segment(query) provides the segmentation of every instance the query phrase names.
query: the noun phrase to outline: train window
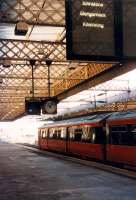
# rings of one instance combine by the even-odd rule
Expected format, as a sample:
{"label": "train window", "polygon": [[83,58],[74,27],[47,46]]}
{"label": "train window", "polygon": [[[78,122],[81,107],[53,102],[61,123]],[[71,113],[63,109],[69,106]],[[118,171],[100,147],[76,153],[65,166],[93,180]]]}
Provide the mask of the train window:
{"label": "train window", "polygon": [[53,139],[57,139],[57,130],[54,130],[52,137]]}
{"label": "train window", "polygon": [[127,131],[127,126],[125,125],[123,126],[112,126],[112,132],[119,132],[117,131],[121,132],[124,131],[122,132]]}
{"label": "train window", "polygon": [[80,133],[76,133],[74,139],[74,141],[81,142],[82,134]]}
{"label": "train window", "polygon": [[49,131],[49,138],[52,139],[65,140],[66,138],[66,128],[62,128],[54,129],[56,128],[51,128]]}
{"label": "train window", "polygon": [[126,145],[131,146],[132,144],[132,138],[130,133],[128,132],[124,132],[122,133],[121,134],[121,145]]}
{"label": "train window", "polygon": [[132,143],[132,146],[136,146],[136,125],[131,125],[131,133],[132,141],[131,139]]}
{"label": "train window", "polygon": [[42,139],[44,139],[44,130],[41,131]]}
{"label": "train window", "polygon": [[74,139],[74,128],[72,127],[71,126],[68,130],[69,133],[69,137],[72,142]]}
{"label": "train window", "polygon": [[49,131],[49,137],[50,139],[54,139],[55,133],[55,129],[54,128],[50,128]]}
{"label": "train window", "polygon": [[58,130],[57,137],[59,139],[61,139],[61,130]]}
{"label": "train window", "polygon": [[135,146],[136,146],[136,132],[134,133],[133,134],[132,141],[132,145]]}
{"label": "train window", "polygon": [[78,128],[76,129],[75,130],[74,141],[81,142],[82,136],[83,131],[82,128]]}
{"label": "train window", "polygon": [[82,142],[87,143],[91,143],[92,134],[92,130],[91,132],[89,125],[88,127],[84,127],[83,129]]}
{"label": "train window", "polygon": [[69,128],[70,138],[71,141],[76,141],[84,143],[100,144],[102,144],[104,143],[104,136],[103,132],[102,127],[97,127],[93,128],[95,127],[85,126],[83,126],[79,128],[77,127],[73,127]]}
{"label": "train window", "polygon": [[58,130],[57,137],[59,140],[65,140],[66,138],[66,128],[61,128]]}
{"label": "train window", "polygon": [[75,127],[70,127],[69,129],[69,133],[70,139],[71,141],[80,142],[81,142],[82,139],[83,129],[81,126],[80,128],[77,126],[73,126]]}
{"label": "train window", "polygon": [[86,125],[83,129],[82,142],[87,143],[95,143],[95,139],[96,137],[95,133],[95,129],[89,126],[87,128]]}
{"label": "train window", "polygon": [[95,130],[95,138],[92,138],[93,143],[98,144],[104,144],[105,142],[106,136],[105,138],[105,133],[103,129],[103,127],[96,127],[94,128]]}
{"label": "train window", "polygon": [[110,135],[110,144],[116,145],[120,145],[121,141],[120,143],[120,135],[121,134],[112,132]]}
{"label": "train window", "polygon": [[130,125],[120,125],[118,126],[112,126],[110,129],[110,144],[119,145],[124,145],[131,146],[132,144],[132,131],[130,131]]}
{"label": "train window", "polygon": [[48,132],[47,130],[42,130],[41,135],[42,133],[42,139],[46,139],[47,138]]}
{"label": "train window", "polygon": [[121,145],[122,143],[122,135],[127,132],[127,126],[126,125],[124,126],[114,126],[110,127],[110,136],[109,134],[110,138],[109,137],[110,140],[110,144],[117,145]]}

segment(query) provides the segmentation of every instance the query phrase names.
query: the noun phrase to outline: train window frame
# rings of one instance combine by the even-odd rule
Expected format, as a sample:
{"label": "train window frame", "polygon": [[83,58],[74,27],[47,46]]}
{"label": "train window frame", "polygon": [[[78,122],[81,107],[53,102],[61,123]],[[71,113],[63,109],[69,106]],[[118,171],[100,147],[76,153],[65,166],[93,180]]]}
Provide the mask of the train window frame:
{"label": "train window frame", "polygon": [[91,144],[92,142],[92,136],[93,138],[92,134],[94,133],[90,132],[91,127],[89,126],[84,126],[83,128],[84,132],[83,130],[82,140],[82,144],[83,143]]}
{"label": "train window frame", "polygon": [[[79,130],[82,130],[82,126],[72,126],[68,128],[69,138],[70,141],[73,142],[81,143],[82,141],[82,135]],[[75,132],[76,129],[76,134]]]}
{"label": "train window frame", "polygon": [[[132,142],[132,146],[136,146],[136,124],[131,124],[130,126],[132,127],[130,128],[131,130]],[[133,126],[134,128],[134,130],[132,130]],[[134,141],[134,139],[135,139],[135,140]]]}
{"label": "train window frame", "polygon": [[57,139],[57,133],[55,128],[50,128],[49,131],[49,139],[52,139],[53,140]]}
{"label": "train window frame", "polygon": [[66,133],[66,127],[59,127],[58,130],[57,136],[58,140],[64,140],[65,141],[67,136]]}
{"label": "train window frame", "polygon": [[60,128],[52,127],[54,128],[50,128],[49,131],[49,139],[56,140],[66,140],[66,128],[64,127],[58,127]]}
{"label": "train window frame", "polygon": [[95,136],[96,134],[95,144],[105,144],[106,142],[106,133],[104,129],[103,130],[103,126],[97,126],[99,127],[95,127]]}
{"label": "train window frame", "polygon": [[41,129],[41,135],[42,139],[47,139],[48,137],[48,130],[47,129],[43,129],[42,131]]}
{"label": "train window frame", "polygon": [[[103,144],[105,143],[105,139],[104,134],[102,128],[103,127],[93,127],[90,125],[84,125],[80,126],[80,129],[82,129],[82,132],[81,139],[77,138],[79,139],[76,138],[75,140],[75,134],[76,136],[75,131],[76,129],[79,130],[79,126],[77,127],[78,126],[73,126],[68,128],[69,138],[70,141],[75,142],[87,144]],[[88,133],[88,137],[87,135]]]}
{"label": "train window frame", "polygon": [[[122,133],[125,133],[127,130],[127,125],[113,125],[109,127],[110,131],[109,132],[109,144],[114,145],[122,145]],[[121,128],[124,127],[125,127],[125,129]]]}
{"label": "train window frame", "polygon": [[[109,144],[113,145],[128,146],[136,146],[136,141],[134,144],[133,140],[132,127],[134,125],[130,124],[126,124],[124,125],[113,125],[109,127]],[[125,129],[121,129],[121,131],[119,132],[118,133],[119,129],[116,131],[112,131],[113,126],[114,127],[118,127],[122,128],[123,126],[126,127],[126,131]],[[118,138],[118,142],[116,141],[117,142],[113,142],[113,134],[115,139],[115,134],[117,134],[116,137],[117,140]],[[136,135],[136,132],[135,133]]]}

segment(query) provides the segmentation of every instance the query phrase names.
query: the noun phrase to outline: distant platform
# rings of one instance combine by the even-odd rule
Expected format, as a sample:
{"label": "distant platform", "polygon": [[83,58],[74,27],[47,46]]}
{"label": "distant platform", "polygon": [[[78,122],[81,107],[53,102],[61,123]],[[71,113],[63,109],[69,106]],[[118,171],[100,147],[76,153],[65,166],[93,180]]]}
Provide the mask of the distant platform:
{"label": "distant platform", "polygon": [[136,181],[132,179],[122,176],[90,167],[78,163],[74,163],[70,161],[62,160],[49,156],[50,155],[44,156],[39,154],[33,153],[22,147],[0,141],[0,200],[66,200],[122,200],[136,200]]}

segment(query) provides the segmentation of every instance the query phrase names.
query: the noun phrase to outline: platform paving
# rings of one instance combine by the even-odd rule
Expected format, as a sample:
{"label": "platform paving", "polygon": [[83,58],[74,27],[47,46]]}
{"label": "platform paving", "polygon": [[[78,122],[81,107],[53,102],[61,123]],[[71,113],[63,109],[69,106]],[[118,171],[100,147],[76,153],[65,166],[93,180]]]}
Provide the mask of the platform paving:
{"label": "platform paving", "polygon": [[136,180],[121,176],[111,173],[80,164],[71,162],[48,156],[44,156],[33,153],[23,148],[16,145],[0,142],[0,200],[136,200]]}

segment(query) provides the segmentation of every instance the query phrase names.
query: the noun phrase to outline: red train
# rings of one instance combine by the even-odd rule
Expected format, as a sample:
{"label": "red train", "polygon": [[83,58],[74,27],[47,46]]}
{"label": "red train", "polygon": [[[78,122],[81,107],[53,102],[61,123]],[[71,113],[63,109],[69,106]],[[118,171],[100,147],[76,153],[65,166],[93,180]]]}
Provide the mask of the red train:
{"label": "red train", "polygon": [[136,170],[136,110],[132,110],[134,111],[129,111],[110,113],[92,115],[85,117],[71,119],[67,120],[59,121],[49,124],[39,128],[39,147],[42,149],[78,155],[85,158],[89,158],[93,159],[126,166],[135,170]]}

